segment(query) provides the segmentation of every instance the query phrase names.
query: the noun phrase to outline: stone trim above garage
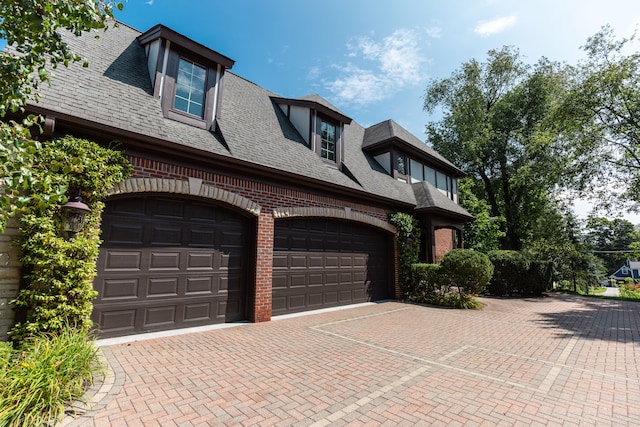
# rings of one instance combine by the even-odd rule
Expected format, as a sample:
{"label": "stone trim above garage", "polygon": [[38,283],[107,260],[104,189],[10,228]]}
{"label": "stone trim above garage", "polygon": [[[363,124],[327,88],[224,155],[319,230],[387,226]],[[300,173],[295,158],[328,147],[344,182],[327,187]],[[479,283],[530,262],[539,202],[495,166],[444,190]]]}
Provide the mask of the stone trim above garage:
{"label": "stone trim above garage", "polygon": [[187,180],[183,180],[156,178],[129,178],[112,189],[109,195],[114,195],[144,192],[159,192],[192,195],[206,198],[226,203],[248,212],[255,216],[259,216],[261,209],[260,205],[236,193],[230,192],[208,184],[203,184],[202,179],[196,178],[190,178]]}
{"label": "stone trim above garage", "polygon": [[273,215],[275,219],[296,217],[312,217],[333,218],[359,222],[379,228],[394,234],[398,232],[394,226],[379,219],[362,213],[351,210],[349,207],[339,208],[313,207],[288,207],[286,208],[277,208],[273,210]]}

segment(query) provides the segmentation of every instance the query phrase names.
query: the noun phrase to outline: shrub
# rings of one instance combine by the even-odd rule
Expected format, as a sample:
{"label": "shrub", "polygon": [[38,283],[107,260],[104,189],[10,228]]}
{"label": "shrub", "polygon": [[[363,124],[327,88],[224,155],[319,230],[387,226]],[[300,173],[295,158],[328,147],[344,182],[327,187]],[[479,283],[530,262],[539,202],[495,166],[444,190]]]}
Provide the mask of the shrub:
{"label": "shrub", "polygon": [[407,296],[410,301],[425,303],[433,303],[448,291],[448,282],[442,271],[440,264],[412,264],[412,287],[411,291]]}
{"label": "shrub", "polygon": [[539,296],[551,286],[551,278],[552,274],[550,261],[536,260],[529,261],[529,267],[521,281],[518,282],[519,286],[514,290],[522,295],[532,295]]}
{"label": "shrub", "polygon": [[520,252],[508,250],[491,251],[488,255],[491,262],[494,266],[494,272],[487,290],[491,295],[500,296],[513,294],[519,288],[521,283],[525,280],[529,267],[529,262]]}
{"label": "shrub", "polygon": [[[17,324],[9,333],[12,340],[17,342],[32,335],[60,330],[65,324],[87,330],[91,327],[92,300],[97,295],[93,288],[96,261],[99,251],[100,218],[104,205],[102,201],[117,182],[123,181],[130,173],[131,165],[120,152],[102,147],[92,142],[71,137],[65,137],[44,143],[34,156],[30,172],[33,178],[31,186],[20,195],[24,205],[19,211],[21,238],[19,242],[22,255],[23,286],[15,299],[11,301],[19,310],[16,316]],[[66,196],[80,194],[91,210],[83,229],[72,241],[64,237],[61,225],[61,205],[68,200]]]}
{"label": "shrub", "polygon": [[8,345],[0,353],[0,362],[5,363],[0,372],[0,426],[43,426],[52,421],[57,422],[63,413],[67,404],[82,397],[86,384],[91,382],[94,374],[101,370],[96,354],[96,350],[86,331],[73,329],[67,325],[55,333],[34,335],[24,340],[19,348],[14,350]]}
{"label": "shrub", "polygon": [[394,212],[389,214],[389,220],[391,224],[395,226],[398,231],[397,239],[397,245],[399,257],[399,284],[403,295],[408,298],[412,291],[412,265],[418,262],[420,247],[420,232],[418,222],[412,215],[402,212]]}
{"label": "shrub", "polygon": [[457,286],[460,293],[465,293],[471,295],[477,295],[483,292],[492,277],[494,268],[487,255],[470,249],[454,249],[446,254],[443,259],[441,264],[443,272],[451,281],[453,285]]}

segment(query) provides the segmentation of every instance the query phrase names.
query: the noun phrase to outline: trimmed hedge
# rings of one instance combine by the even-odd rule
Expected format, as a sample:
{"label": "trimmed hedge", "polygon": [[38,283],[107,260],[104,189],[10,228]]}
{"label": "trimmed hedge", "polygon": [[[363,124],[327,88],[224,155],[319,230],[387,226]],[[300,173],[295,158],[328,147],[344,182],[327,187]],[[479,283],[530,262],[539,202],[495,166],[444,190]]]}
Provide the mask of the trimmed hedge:
{"label": "trimmed hedge", "polygon": [[515,251],[499,250],[489,252],[489,257],[495,268],[493,277],[487,289],[488,293],[495,296],[514,295],[540,295],[547,289],[549,281],[549,263],[541,260],[528,260],[521,252]]}
{"label": "trimmed hedge", "polygon": [[457,286],[461,294],[478,295],[483,293],[493,274],[494,267],[487,255],[470,249],[455,249],[444,255],[441,265],[443,271],[451,281],[453,285]]}
{"label": "trimmed hedge", "polygon": [[496,296],[512,295],[520,287],[519,285],[526,277],[529,267],[529,262],[519,251],[505,250],[497,250],[489,252],[488,256],[494,266],[494,274],[487,289],[489,294]]}

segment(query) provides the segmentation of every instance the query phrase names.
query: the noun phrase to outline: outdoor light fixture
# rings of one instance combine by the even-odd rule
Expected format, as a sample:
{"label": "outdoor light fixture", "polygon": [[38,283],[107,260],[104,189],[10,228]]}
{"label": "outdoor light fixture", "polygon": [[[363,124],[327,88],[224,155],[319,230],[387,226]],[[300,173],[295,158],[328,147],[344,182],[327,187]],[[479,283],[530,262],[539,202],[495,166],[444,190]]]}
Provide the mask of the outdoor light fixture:
{"label": "outdoor light fixture", "polygon": [[91,210],[82,200],[80,193],[79,193],[68,202],[62,206],[62,218],[63,228],[67,235],[69,240],[72,240],[78,232],[82,230],[86,219],[86,216]]}

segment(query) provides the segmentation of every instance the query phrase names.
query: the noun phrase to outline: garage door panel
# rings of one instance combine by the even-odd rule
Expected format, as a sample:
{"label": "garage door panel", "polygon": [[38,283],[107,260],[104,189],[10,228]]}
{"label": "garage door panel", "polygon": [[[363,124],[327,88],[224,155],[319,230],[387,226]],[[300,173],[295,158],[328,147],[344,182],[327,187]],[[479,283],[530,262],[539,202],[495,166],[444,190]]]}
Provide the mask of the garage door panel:
{"label": "garage door panel", "polygon": [[144,328],[156,328],[164,326],[170,326],[176,323],[178,307],[175,305],[165,305],[167,306],[151,307],[147,307],[144,316]]}
{"label": "garage door panel", "polygon": [[151,251],[149,255],[148,271],[161,270],[169,270],[178,271],[180,268],[180,252]]}
{"label": "garage door panel", "polygon": [[180,246],[182,237],[183,231],[181,227],[177,225],[173,227],[160,227],[154,226],[150,227],[152,235],[150,243],[155,246]]}
{"label": "garage door panel", "polygon": [[145,230],[143,224],[129,223],[131,224],[110,224],[108,229],[105,234],[109,234],[111,242],[124,244],[129,243],[134,244],[138,244],[144,241],[144,236]]}
{"label": "garage door panel", "polygon": [[278,314],[367,301],[387,297],[390,280],[389,275],[389,247],[391,243],[390,237],[383,232],[362,225],[336,220],[308,219],[296,219],[294,220],[279,220],[275,223],[273,277],[273,314]]}
{"label": "garage door panel", "polygon": [[102,299],[106,301],[111,300],[122,300],[136,298],[138,297],[139,279],[135,278],[124,278],[120,279],[102,280],[99,285],[95,287],[102,296]]}
{"label": "garage door panel", "polygon": [[148,282],[148,286],[147,293],[148,298],[169,297],[175,297],[179,296],[179,277],[164,277],[162,278],[149,278]]}
{"label": "garage door panel", "polygon": [[184,315],[183,320],[187,322],[190,321],[207,320],[211,318],[211,303],[193,303],[191,304],[185,304]]}
{"label": "garage door panel", "polygon": [[143,256],[142,251],[136,250],[121,251],[111,250],[102,255],[99,260],[99,264],[102,264],[100,259],[104,259],[103,263],[103,268],[108,271],[120,271],[124,270],[131,271],[140,271],[142,264],[142,260]]}
{"label": "garage door panel", "polygon": [[186,277],[186,282],[185,295],[188,296],[194,295],[210,294],[214,292],[212,276],[192,277]]}
{"label": "garage door panel", "polygon": [[123,310],[115,310],[107,312],[98,312],[98,319],[96,323],[99,325],[100,330],[104,333],[109,333],[112,335],[119,335],[130,334],[135,332],[136,309],[125,309]]}
{"label": "garage door panel", "polygon": [[158,218],[182,220],[186,216],[184,211],[185,205],[181,200],[167,199],[157,199],[149,203],[151,204],[155,204],[155,210],[153,216]]}
{"label": "garage door panel", "polygon": [[218,258],[214,252],[194,252],[190,251],[187,255],[187,263],[186,267],[187,271],[193,271],[197,270],[199,271],[208,270],[212,271],[216,269],[215,260]]}
{"label": "garage door panel", "polygon": [[[134,202],[119,199],[108,202],[103,217],[103,244],[100,250],[97,275],[93,287],[100,293],[94,304],[94,320],[105,337],[246,319],[247,293],[247,276],[245,262],[249,229],[247,220],[217,205],[191,201],[185,198],[157,198],[137,195]],[[133,230],[137,230],[136,239],[123,240]]]}

